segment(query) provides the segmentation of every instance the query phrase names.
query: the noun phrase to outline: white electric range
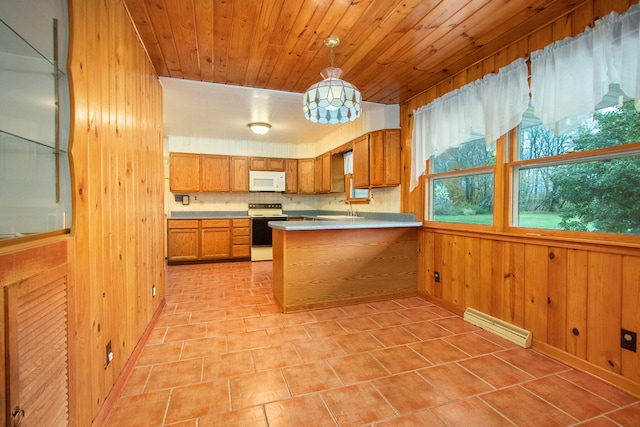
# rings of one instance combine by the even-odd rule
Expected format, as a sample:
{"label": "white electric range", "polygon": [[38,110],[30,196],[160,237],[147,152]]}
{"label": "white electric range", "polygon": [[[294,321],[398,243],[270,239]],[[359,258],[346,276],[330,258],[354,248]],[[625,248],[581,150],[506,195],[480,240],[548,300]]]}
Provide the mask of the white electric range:
{"label": "white electric range", "polygon": [[251,217],[252,225],[251,261],[272,260],[272,230],[268,225],[268,221],[286,220],[287,215],[282,212],[282,203],[250,203],[248,206],[248,215]]}

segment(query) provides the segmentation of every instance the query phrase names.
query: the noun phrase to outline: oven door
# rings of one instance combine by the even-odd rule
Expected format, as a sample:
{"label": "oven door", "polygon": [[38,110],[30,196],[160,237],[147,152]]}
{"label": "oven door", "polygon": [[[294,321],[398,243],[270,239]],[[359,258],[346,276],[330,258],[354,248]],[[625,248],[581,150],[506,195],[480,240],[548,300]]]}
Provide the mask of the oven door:
{"label": "oven door", "polygon": [[286,220],[286,217],[279,217],[281,216],[273,217],[269,216],[261,217],[255,216],[257,217],[252,217],[252,246],[257,247],[261,246],[268,247],[272,247],[272,229],[268,225],[268,221],[279,221]]}

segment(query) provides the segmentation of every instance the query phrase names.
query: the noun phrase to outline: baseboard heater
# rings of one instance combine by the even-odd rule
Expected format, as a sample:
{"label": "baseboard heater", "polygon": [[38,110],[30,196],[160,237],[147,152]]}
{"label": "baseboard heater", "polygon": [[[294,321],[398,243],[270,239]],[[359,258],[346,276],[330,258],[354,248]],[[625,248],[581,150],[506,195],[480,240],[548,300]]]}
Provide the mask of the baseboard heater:
{"label": "baseboard heater", "polygon": [[501,337],[506,339],[522,347],[527,348],[531,346],[532,334],[530,331],[523,329],[491,316],[477,310],[471,308],[467,308],[464,313],[464,320],[483,329],[487,330],[496,334]]}

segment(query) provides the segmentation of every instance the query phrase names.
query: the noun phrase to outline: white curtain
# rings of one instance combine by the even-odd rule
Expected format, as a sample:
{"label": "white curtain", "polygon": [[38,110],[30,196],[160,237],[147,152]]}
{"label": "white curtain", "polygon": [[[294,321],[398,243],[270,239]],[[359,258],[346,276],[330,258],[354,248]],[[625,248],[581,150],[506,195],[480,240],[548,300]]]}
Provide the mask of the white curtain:
{"label": "white curtain", "polygon": [[484,134],[487,141],[494,140],[519,124],[528,106],[529,92],[527,81],[528,70],[524,59],[519,59],[500,69],[498,74],[489,74],[482,79],[464,86],[457,90],[453,91],[414,111],[413,115],[414,121],[412,140],[412,164],[410,188],[411,192],[418,184],[418,177],[426,172],[426,162],[432,155],[460,145],[471,138],[472,134]]}
{"label": "white curtain", "polygon": [[613,12],[597,22],[593,29],[587,28],[585,32],[578,36],[557,42],[531,54],[531,85],[532,103],[535,115],[542,120],[544,126],[552,130],[557,134],[561,134],[571,129],[584,120],[585,116],[593,114],[596,106],[608,92],[610,84],[617,83],[626,95],[636,99],[636,106],[640,108],[640,6],[635,5],[622,15]]}

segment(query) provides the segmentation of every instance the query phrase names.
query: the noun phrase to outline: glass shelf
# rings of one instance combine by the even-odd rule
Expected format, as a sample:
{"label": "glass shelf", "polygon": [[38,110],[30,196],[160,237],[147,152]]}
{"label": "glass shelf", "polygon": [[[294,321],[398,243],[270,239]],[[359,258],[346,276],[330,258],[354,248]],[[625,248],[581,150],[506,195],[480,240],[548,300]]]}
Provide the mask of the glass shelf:
{"label": "glass shelf", "polygon": [[[0,19],[0,91],[2,98],[0,105],[0,240],[18,238],[29,235],[65,229],[70,226],[71,201],[68,151],[69,120],[68,83],[66,73],[55,66],[54,58],[48,58],[40,52],[28,41],[10,27],[4,20]],[[54,26],[52,18],[49,34],[50,42],[54,46]],[[58,33],[67,34],[59,28]]]}

